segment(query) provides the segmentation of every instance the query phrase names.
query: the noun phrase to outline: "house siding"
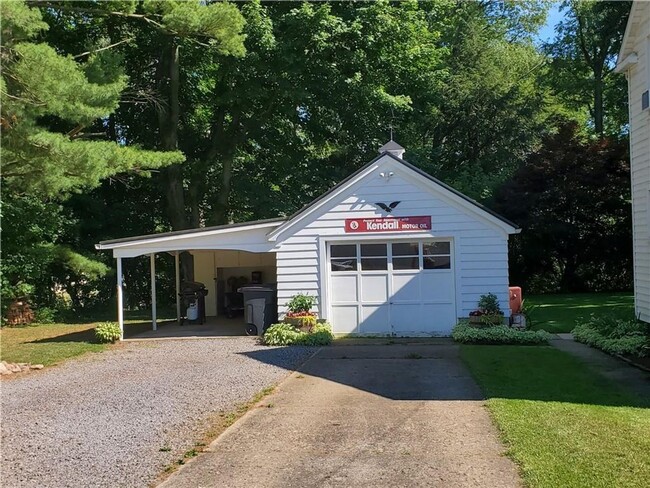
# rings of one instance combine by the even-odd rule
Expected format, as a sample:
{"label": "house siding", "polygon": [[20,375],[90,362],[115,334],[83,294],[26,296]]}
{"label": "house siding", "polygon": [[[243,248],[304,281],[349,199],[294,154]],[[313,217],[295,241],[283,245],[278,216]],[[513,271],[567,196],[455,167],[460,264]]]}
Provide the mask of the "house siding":
{"label": "house siding", "polygon": [[[458,317],[464,317],[477,307],[478,298],[489,291],[498,296],[502,308],[509,316],[508,267],[508,236],[503,230],[481,219],[477,214],[457,207],[441,191],[439,196],[417,178],[410,170],[388,158],[379,161],[373,173],[362,179],[343,193],[327,208],[322,209],[303,223],[299,229],[288,229],[286,235],[279,235],[277,253],[278,299],[279,313],[286,312],[286,303],[293,294],[304,292],[322,297],[328,291],[320,289],[325,281],[320,273],[327,273],[327,257],[319,255],[324,247],[320,247],[320,239],[334,241],[343,236],[351,236],[343,231],[345,219],[356,218],[387,217],[386,213],[379,210],[373,203],[401,201],[391,216],[432,215],[432,230],[421,237],[452,238],[454,242],[455,256],[456,308]],[[374,239],[388,241],[404,233],[371,233]],[[380,171],[392,171],[395,175],[387,182],[378,176]],[[325,317],[329,313],[318,304],[320,316]]]}
{"label": "house siding", "polygon": [[637,63],[631,66],[628,71],[629,109],[630,131],[631,175],[633,229],[634,270],[635,310],[638,317],[650,323],[650,109],[641,110],[641,94],[650,88],[650,67],[648,66],[650,38],[650,2],[638,2],[630,20],[634,25],[635,34],[631,51],[636,52],[638,59]]}

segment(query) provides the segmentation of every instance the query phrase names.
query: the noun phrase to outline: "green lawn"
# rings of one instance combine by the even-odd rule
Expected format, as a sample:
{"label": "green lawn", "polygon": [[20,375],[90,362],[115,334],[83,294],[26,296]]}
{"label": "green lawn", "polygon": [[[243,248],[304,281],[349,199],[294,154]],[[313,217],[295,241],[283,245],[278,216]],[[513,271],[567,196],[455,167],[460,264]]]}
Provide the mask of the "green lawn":
{"label": "green lawn", "polygon": [[[0,331],[0,360],[11,362],[23,362],[35,364],[52,365],[73,357],[89,352],[98,352],[106,349],[109,345],[97,343],[94,337],[95,322],[88,323],[74,324],[63,323],[36,325],[21,327],[3,327]],[[150,323],[134,320],[124,325],[132,333],[150,328]]]}
{"label": "green lawn", "polygon": [[520,466],[525,480],[530,487],[590,487],[594,488],[627,487],[646,487],[650,475],[650,403],[621,390],[601,376],[593,372],[577,359],[551,347],[511,346],[462,346],[460,354],[488,398],[487,405],[508,447],[508,453]]}
{"label": "green lawn", "polygon": [[576,321],[582,317],[588,317],[593,313],[605,313],[633,317],[634,302],[632,293],[595,293],[593,294],[569,294],[547,295],[532,295],[525,298],[526,304],[535,305],[536,307],[531,314],[532,322],[531,328],[535,330],[542,329],[552,333],[569,332],[575,327]]}

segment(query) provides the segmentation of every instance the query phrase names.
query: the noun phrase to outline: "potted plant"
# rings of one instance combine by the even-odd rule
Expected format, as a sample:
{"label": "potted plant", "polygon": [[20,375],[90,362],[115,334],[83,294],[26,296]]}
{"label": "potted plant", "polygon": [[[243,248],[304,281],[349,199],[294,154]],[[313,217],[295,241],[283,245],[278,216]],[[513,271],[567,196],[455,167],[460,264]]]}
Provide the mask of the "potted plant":
{"label": "potted plant", "polygon": [[493,293],[489,293],[481,295],[481,296],[478,302],[478,309],[469,313],[469,318],[470,324],[481,327],[484,326],[491,326],[503,323],[504,315],[499,304],[498,297]]}
{"label": "potted plant", "polygon": [[311,310],[315,301],[315,297],[305,294],[295,294],[286,305],[288,310],[286,313],[283,321],[303,331],[310,332],[317,322],[316,314]]}

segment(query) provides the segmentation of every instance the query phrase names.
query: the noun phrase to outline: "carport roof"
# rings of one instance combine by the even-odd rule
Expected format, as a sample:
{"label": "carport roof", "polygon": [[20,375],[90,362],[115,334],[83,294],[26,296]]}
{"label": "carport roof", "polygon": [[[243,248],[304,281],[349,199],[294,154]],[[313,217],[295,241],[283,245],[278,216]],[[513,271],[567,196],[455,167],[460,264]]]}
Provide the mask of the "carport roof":
{"label": "carport roof", "polygon": [[197,228],[138,236],[102,241],[94,247],[99,250],[111,249],[122,244],[145,242],[172,237],[176,237],[189,235],[231,230],[244,230],[247,228],[253,228],[257,227],[278,225],[282,224],[285,220],[284,218],[274,218],[245,222],[228,224],[216,226]]}

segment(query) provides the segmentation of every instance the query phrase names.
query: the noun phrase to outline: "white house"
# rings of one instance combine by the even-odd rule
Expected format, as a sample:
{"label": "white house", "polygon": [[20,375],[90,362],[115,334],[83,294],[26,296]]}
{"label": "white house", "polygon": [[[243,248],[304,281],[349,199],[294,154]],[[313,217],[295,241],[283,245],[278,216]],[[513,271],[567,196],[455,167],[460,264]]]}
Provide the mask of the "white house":
{"label": "white house", "polygon": [[650,2],[637,0],[633,3],[618,58],[616,71],[625,73],[628,81],[632,199],[633,225],[634,274],[635,309],[636,315],[646,322],[650,322]]}
{"label": "white house", "polygon": [[288,300],[296,293],[307,293],[317,297],[317,311],[320,317],[331,322],[335,333],[344,334],[416,336],[423,335],[448,335],[458,319],[476,309],[480,296],[490,292],[497,295],[503,312],[509,317],[508,237],[520,231],[515,225],[402,159],[405,150],[392,140],[380,149],[380,155],[310,204],[290,217],[108,241],[98,244],[97,249],[111,249],[118,265],[118,318],[122,325],[121,259],[149,254],[154,265],[154,253],[189,251],[194,255],[195,280],[205,283],[210,292],[206,308],[208,316],[219,314],[219,283],[231,276],[246,275],[255,270],[262,272],[264,282],[277,282],[279,315],[284,314]]}

